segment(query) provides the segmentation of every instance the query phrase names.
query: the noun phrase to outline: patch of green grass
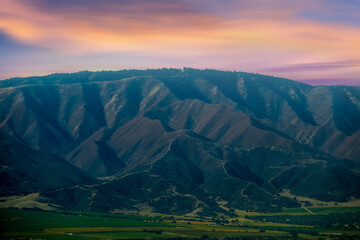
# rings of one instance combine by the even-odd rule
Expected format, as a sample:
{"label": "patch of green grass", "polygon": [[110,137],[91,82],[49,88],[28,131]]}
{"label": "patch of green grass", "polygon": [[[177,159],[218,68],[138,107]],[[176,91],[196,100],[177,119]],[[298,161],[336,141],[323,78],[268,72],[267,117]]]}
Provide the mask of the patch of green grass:
{"label": "patch of green grass", "polygon": [[279,213],[274,213],[269,215],[306,215],[311,214],[303,208],[289,208],[291,209],[286,209],[283,211]]}
{"label": "patch of green grass", "polygon": [[128,232],[108,233],[92,234],[87,234],[83,236],[90,238],[88,239],[97,239],[95,238],[102,239],[137,239],[156,238],[160,238],[171,237],[171,235],[165,234],[158,235],[160,234],[141,232],[130,231]]}
{"label": "patch of green grass", "polygon": [[338,213],[355,212],[360,212],[360,207],[323,207],[319,208],[315,207],[308,208],[311,210],[311,211],[317,214],[325,214]]}
{"label": "patch of green grass", "polygon": [[146,227],[156,226],[157,227],[166,227],[170,225],[164,223],[159,223],[139,217],[140,218],[133,217],[129,218],[125,216],[123,218],[119,217],[107,217],[78,215],[66,215],[54,212],[36,211],[29,210],[9,209],[0,209],[1,222],[1,226],[4,231],[42,231],[49,228],[66,228],[89,227],[134,227],[140,225]]}
{"label": "patch of green grass", "polygon": [[[360,207],[308,207],[308,209],[316,214],[326,214],[337,213],[356,212],[360,212]],[[253,212],[245,213],[240,214],[241,217],[248,215],[249,216],[267,215],[268,216],[289,215],[310,215],[312,214],[303,208],[290,208],[284,210],[280,212],[270,213],[257,213]]]}

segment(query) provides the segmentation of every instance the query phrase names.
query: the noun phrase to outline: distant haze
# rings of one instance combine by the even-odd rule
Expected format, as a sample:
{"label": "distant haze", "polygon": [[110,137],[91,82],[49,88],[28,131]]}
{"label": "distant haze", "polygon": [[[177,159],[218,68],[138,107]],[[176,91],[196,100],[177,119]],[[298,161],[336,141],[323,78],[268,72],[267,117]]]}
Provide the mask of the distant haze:
{"label": "distant haze", "polygon": [[109,0],[105,1],[93,0],[64,1],[42,0],[1,0],[0,19],[0,79],[22,76],[41,75],[57,72],[72,72],[82,70],[102,70],[139,69],[171,67],[178,68],[187,67],[254,72],[288,78],[314,85],[360,85],[360,2],[352,0],[289,1],[285,0],[230,0],[226,1],[214,0],[156,0],[152,1],[140,0]]}

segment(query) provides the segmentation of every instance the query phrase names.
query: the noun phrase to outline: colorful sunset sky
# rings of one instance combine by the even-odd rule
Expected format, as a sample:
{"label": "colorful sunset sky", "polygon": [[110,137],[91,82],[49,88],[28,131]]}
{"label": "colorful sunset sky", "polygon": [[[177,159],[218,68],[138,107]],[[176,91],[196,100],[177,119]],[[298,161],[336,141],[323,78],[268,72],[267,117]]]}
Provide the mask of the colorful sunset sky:
{"label": "colorful sunset sky", "polygon": [[163,68],[179,68],[186,67],[253,72],[289,78],[314,85],[360,85],[360,0],[161,0],[0,0],[0,79],[20,76],[43,75],[56,72],[62,72],[132,69]]}

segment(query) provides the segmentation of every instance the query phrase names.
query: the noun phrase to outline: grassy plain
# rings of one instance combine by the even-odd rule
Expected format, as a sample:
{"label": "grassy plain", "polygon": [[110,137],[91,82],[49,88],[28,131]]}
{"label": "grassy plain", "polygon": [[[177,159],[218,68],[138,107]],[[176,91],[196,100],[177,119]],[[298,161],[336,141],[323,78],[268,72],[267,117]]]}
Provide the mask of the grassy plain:
{"label": "grassy plain", "polygon": [[[297,209],[289,209],[280,213],[265,214],[255,213],[243,213],[237,218],[230,219],[188,218],[177,216],[162,215],[152,216],[131,216],[119,214],[112,214],[85,212],[51,211],[43,211],[12,209],[0,209],[1,224],[0,239],[6,239],[119,239],[356,239],[360,234],[360,223],[354,223],[353,229],[335,229],[330,226],[326,229],[322,226],[314,226],[303,224],[295,224],[291,222],[287,223],[281,222],[286,216],[312,218],[329,214],[360,213],[360,208],[340,208],[310,208],[316,216],[301,208]],[[250,218],[256,216],[257,220]],[[277,220],[272,222],[268,219]]]}

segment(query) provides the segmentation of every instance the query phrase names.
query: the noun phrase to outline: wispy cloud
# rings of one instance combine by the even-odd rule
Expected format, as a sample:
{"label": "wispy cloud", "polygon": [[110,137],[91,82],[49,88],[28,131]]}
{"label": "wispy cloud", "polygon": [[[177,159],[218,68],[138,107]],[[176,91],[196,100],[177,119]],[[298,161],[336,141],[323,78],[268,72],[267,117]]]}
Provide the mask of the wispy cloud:
{"label": "wispy cloud", "polygon": [[294,64],[290,64],[279,67],[264,69],[264,71],[268,71],[281,73],[284,72],[297,72],[302,71],[323,70],[335,69],[354,68],[359,68],[360,66],[360,58],[355,60],[338,61],[334,62],[320,62],[310,63]]}
{"label": "wispy cloud", "polygon": [[311,85],[334,85],[338,84],[349,85],[360,85],[360,81],[358,77],[357,77],[360,71],[360,59],[354,59],[352,60],[348,60],[329,62],[313,62],[293,64],[284,64],[280,66],[270,68],[260,69],[258,71],[268,74],[282,76],[288,76]]}

